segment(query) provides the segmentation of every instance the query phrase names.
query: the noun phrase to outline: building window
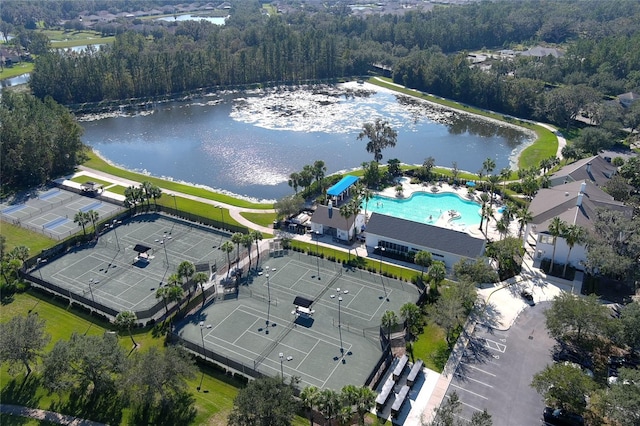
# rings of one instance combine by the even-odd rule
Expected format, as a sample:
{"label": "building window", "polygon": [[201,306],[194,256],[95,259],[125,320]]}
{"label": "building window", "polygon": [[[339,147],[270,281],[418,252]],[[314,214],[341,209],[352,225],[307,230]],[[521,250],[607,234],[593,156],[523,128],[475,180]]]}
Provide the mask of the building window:
{"label": "building window", "polygon": [[552,236],[548,234],[540,234],[539,237],[539,242],[543,244],[546,244],[553,245],[553,236]]}

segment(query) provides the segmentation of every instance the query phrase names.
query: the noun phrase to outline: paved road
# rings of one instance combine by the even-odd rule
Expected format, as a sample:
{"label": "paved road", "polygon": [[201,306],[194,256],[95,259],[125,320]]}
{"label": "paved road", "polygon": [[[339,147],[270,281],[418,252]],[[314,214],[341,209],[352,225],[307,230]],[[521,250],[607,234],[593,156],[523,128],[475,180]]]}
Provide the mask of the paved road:
{"label": "paved road", "polygon": [[79,418],[50,411],[14,405],[4,404],[0,404],[0,412],[12,415],[12,416],[27,417],[59,424],[77,426],[106,426],[105,424]]}
{"label": "paved road", "polygon": [[531,425],[542,424],[542,411],[545,406],[540,395],[529,385],[534,374],[542,370],[547,364],[552,362],[550,352],[554,342],[548,335],[545,328],[543,311],[550,305],[547,301],[523,310],[511,328],[505,331],[492,330],[481,324],[477,325],[449,387],[447,391],[447,396],[456,391],[462,403],[461,418],[469,420],[474,412],[486,409],[492,417],[494,426]]}

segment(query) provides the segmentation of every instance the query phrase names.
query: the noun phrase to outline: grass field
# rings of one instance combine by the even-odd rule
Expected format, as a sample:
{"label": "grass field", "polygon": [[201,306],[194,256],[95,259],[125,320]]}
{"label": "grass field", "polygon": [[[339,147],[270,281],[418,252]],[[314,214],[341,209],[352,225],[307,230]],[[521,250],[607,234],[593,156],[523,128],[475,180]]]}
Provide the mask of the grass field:
{"label": "grass field", "polygon": [[103,186],[107,186],[112,185],[112,183],[104,180],[99,179],[94,177],[88,178],[88,177],[84,175],[80,175],[72,178],[71,181],[76,183],[83,184],[89,181],[99,184]]}
{"label": "grass field", "polygon": [[6,239],[6,251],[9,251],[17,246],[22,245],[29,247],[31,256],[41,252],[44,249],[51,247],[58,242],[41,234],[34,232],[28,230],[4,221],[0,221],[0,235],[3,235]]}
{"label": "grass field", "polygon": [[162,188],[191,195],[197,196],[235,206],[256,209],[269,209],[273,208],[273,204],[265,204],[253,203],[249,201],[235,198],[231,196],[214,192],[206,189],[190,185],[165,180],[129,171],[110,165],[90,150],[86,152],[89,158],[84,164],[87,167],[101,171],[123,178],[129,179],[138,182],[148,181]]}
{"label": "grass field", "polygon": [[[50,350],[57,340],[67,340],[74,332],[84,334],[98,335],[113,328],[108,324],[95,323],[95,318],[90,319],[86,314],[69,310],[59,302],[35,293],[20,293],[15,295],[10,302],[3,305],[0,311],[0,322],[4,322],[17,315],[26,315],[30,312],[35,312],[46,321],[46,331],[52,338],[45,350]],[[196,377],[188,381],[189,388],[193,390],[198,413],[194,424],[209,425],[225,425],[227,417],[233,406],[233,401],[238,391],[237,384],[219,372],[206,368],[199,370]],[[154,337],[152,329],[134,331],[134,338],[139,345],[139,350],[144,351],[151,347],[164,348],[164,340],[162,336]],[[46,410],[56,397],[47,395],[43,388],[39,388],[31,399],[38,404],[32,405]],[[24,423],[18,418],[7,416],[6,424],[3,416],[1,425],[9,424],[50,424],[29,420]],[[4,387],[13,379],[8,373],[6,366],[0,369],[0,386]],[[123,333],[119,338],[120,343],[125,350],[129,351],[132,345],[128,333]],[[306,419],[297,416],[293,425],[307,425]],[[122,424],[126,424],[129,413],[124,413]],[[202,392],[195,391],[202,378]],[[203,370],[204,376],[200,375]]]}
{"label": "grass field", "polygon": [[34,63],[22,62],[8,68],[4,67],[0,73],[0,80],[15,77],[23,74],[33,72]]}

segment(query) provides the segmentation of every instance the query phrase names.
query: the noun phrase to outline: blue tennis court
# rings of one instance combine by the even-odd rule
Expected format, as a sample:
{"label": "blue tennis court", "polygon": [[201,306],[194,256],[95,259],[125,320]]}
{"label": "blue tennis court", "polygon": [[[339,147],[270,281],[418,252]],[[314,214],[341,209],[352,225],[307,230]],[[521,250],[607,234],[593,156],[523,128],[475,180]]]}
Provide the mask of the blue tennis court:
{"label": "blue tennis court", "polygon": [[3,214],[7,214],[8,215],[15,212],[19,211],[25,208],[27,206],[24,204],[19,204],[3,209],[2,212]]}
{"label": "blue tennis court", "polygon": [[85,213],[91,210],[94,210],[102,205],[102,202],[98,201],[86,206],[80,208],[79,211],[81,211],[84,213]]}
{"label": "blue tennis court", "polygon": [[42,226],[46,229],[53,229],[70,221],[69,220],[69,219],[65,217],[61,217],[61,218],[56,219]]}
{"label": "blue tennis court", "polygon": [[59,195],[60,191],[60,189],[54,189],[49,191],[39,196],[39,199],[42,200],[46,200],[48,199],[56,196]]}

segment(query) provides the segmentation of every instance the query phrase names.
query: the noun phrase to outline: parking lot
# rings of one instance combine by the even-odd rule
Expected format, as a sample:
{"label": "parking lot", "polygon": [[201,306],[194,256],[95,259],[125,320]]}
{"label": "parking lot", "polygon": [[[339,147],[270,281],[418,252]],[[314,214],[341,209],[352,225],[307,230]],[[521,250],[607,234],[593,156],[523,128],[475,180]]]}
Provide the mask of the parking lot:
{"label": "parking lot", "polygon": [[542,413],[545,406],[541,396],[530,385],[533,375],[543,369],[547,364],[552,363],[551,350],[555,341],[548,336],[545,326],[544,310],[550,305],[547,301],[524,309],[510,330],[499,331],[480,324],[477,325],[451,383],[447,391],[447,396],[456,391],[463,406],[459,417],[469,421],[475,412],[480,412],[486,409],[493,419],[493,426],[532,425],[543,424]]}

